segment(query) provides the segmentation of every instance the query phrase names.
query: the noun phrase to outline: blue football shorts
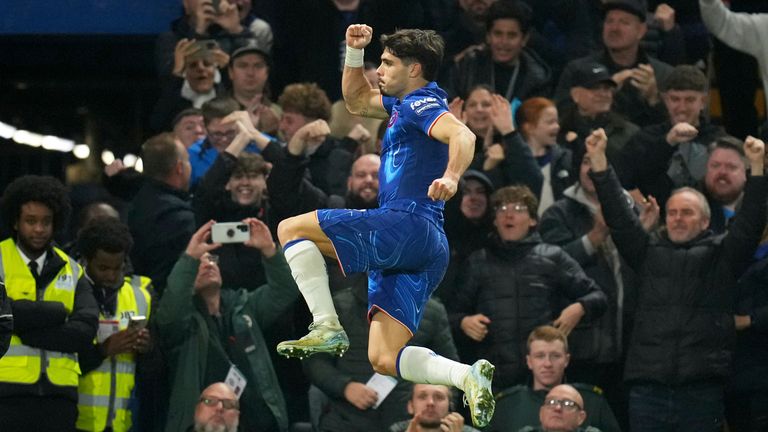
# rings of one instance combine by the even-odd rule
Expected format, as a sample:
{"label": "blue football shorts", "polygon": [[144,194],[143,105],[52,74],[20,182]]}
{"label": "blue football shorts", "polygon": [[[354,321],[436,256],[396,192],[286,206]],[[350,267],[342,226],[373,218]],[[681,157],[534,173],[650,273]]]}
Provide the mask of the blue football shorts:
{"label": "blue football shorts", "polygon": [[384,312],[407,327],[413,335],[417,330],[426,304],[431,294],[443,278],[449,259],[448,243],[441,224],[408,211],[380,208],[369,210],[327,209],[316,210],[320,227],[332,242],[340,265],[344,273],[368,272],[368,283],[369,321],[378,310]]}

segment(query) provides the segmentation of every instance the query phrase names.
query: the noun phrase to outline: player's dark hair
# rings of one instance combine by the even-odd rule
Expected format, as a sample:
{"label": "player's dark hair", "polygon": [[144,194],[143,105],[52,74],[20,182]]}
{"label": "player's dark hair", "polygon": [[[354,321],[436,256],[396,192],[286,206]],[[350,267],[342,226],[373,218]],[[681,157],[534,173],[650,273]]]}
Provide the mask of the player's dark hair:
{"label": "player's dark hair", "polygon": [[408,29],[403,29],[388,35],[382,35],[380,39],[383,49],[402,60],[406,64],[417,63],[421,64],[423,78],[430,82],[435,80],[443,59],[445,43],[442,37],[432,30]]}

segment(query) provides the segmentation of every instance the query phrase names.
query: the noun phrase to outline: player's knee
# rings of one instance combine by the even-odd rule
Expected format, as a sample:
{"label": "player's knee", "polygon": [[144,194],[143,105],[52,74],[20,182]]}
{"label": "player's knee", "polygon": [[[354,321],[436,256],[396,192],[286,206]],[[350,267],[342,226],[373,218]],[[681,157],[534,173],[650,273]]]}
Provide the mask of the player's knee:
{"label": "player's knee", "polygon": [[396,356],[392,356],[385,353],[379,351],[371,352],[369,350],[369,360],[375,372],[385,375],[393,376],[397,376],[396,369]]}
{"label": "player's knee", "polygon": [[284,245],[288,242],[296,239],[296,225],[294,219],[296,218],[288,218],[281,221],[278,226],[277,233],[280,244]]}

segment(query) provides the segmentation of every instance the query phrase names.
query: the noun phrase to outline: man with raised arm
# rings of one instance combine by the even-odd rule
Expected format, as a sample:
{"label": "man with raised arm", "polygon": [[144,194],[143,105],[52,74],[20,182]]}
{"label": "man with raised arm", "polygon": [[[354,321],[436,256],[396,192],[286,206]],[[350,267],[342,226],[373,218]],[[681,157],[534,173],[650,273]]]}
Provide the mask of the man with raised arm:
{"label": "man with raised arm", "polygon": [[[633,332],[627,355],[624,377],[629,386],[629,416],[633,431],[718,431],[722,430],[724,414],[723,397],[724,384],[730,373],[731,343],[735,337],[732,299],[736,282],[750,263],[766,223],[766,203],[768,184],[764,175],[765,144],[752,136],[745,139],[744,150],[752,170],[745,187],[742,205],[726,233],[716,234],[709,230],[710,209],[704,194],[687,187],[674,190],[666,204],[666,227],[653,233],[646,232],[623,196],[619,183],[605,156],[607,140],[604,130],[598,129],[586,139],[586,148],[591,167],[590,176],[594,183],[607,226],[619,252],[640,279]],[[675,416],[659,416],[659,412],[677,412]]]}
{"label": "man with raised arm", "polygon": [[313,316],[309,334],[298,340],[282,342],[277,348],[279,354],[303,358],[321,351],[342,354],[348,349],[348,338],[339,323],[330,293],[323,255],[337,259],[345,273],[369,272],[369,359],[376,372],[420,383],[452,385],[464,390],[474,425],[484,427],[492,416],[495,404],[490,388],[494,366],[484,359],[470,366],[444,358],[425,348],[406,345],[418,327],[425,303],[443,276],[449,259],[442,214],[444,203],[456,193],[458,180],[473,158],[475,135],[448,111],[445,92],[433,82],[442,59],[444,43],[434,31],[401,30],[381,38],[384,49],[378,71],[380,89],[372,89],[363,72],[363,48],[371,42],[373,29],[365,24],[354,24],[346,30],[347,47],[342,89],[347,108],[353,114],[390,120],[382,144],[379,198],[380,208],[363,211],[339,209],[315,211],[284,220],[279,226],[278,234],[293,274]]}

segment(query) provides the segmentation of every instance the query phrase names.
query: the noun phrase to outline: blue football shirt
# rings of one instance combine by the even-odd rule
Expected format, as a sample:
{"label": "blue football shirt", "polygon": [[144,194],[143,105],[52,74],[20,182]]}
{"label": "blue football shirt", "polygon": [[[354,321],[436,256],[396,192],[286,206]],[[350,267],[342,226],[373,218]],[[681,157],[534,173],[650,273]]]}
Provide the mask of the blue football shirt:
{"label": "blue football shirt", "polygon": [[418,206],[425,206],[434,211],[443,211],[444,201],[432,201],[427,195],[429,187],[434,180],[443,177],[448,161],[448,145],[431,137],[431,129],[439,118],[448,113],[447,94],[434,83],[434,81],[408,94],[400,101],[395,97],[382,96],[382,104],[390,116],[389,123],[382,142],[381,167],[379,173],[379,207],[401,207],[405,204],[414,203]]}

